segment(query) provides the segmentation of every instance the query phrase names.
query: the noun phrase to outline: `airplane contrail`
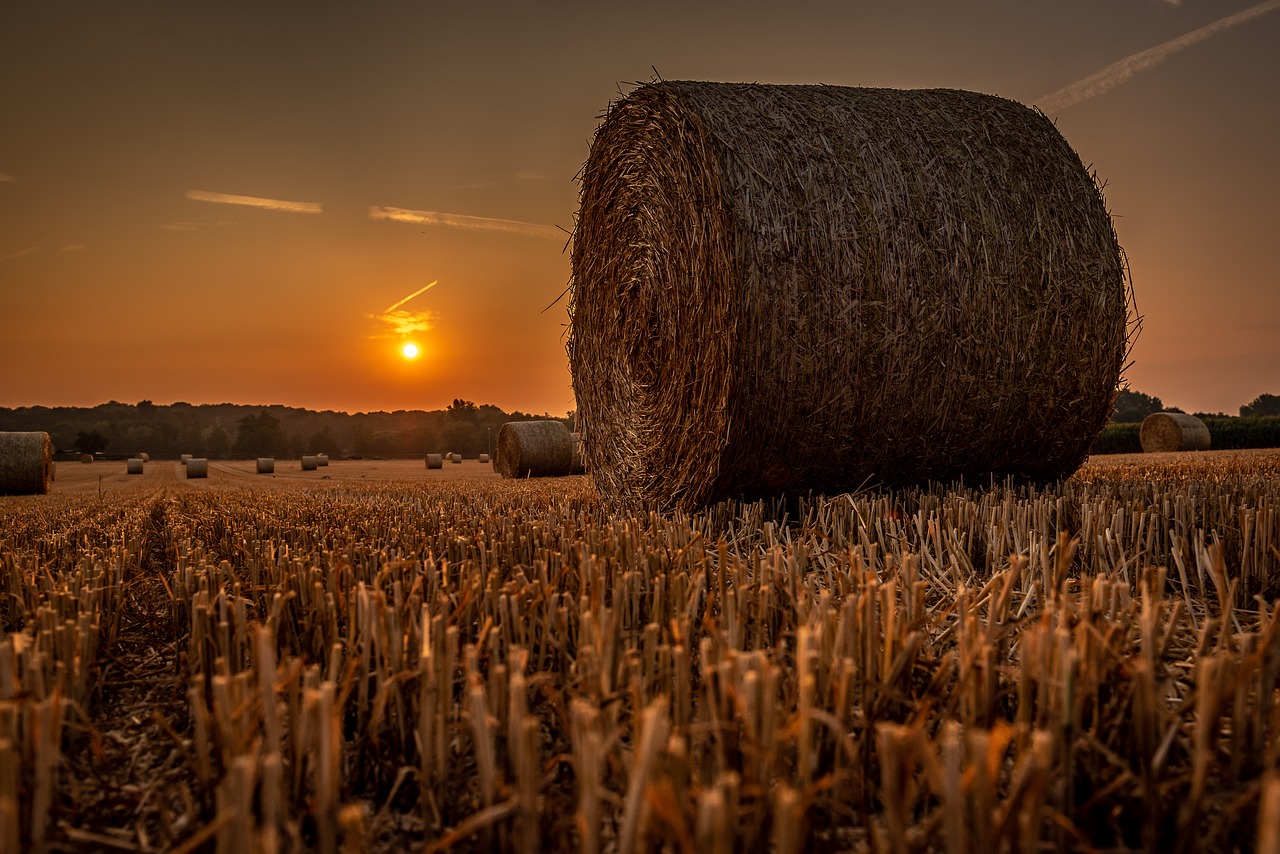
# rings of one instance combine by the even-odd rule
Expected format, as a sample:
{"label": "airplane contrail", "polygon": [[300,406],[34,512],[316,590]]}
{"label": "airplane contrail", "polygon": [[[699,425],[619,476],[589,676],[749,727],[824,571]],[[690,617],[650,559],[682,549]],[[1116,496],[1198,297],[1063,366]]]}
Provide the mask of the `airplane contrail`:
{"label": "airplane contrail", "polygon": [[285,212],[316,214],[322,213],[322,204],[315,202],[303,202],[212,192],[200,190],[191,190],[186,193],[186,197],[193,200],[217,204],[245,206]]}
{"label": "airplane contrail", "polygon": [[1034,102],[1044,113],[1055,113],[1102,94],[1127,81],[1137,74],[1155,67],[1170,56],[1211,37],[1262,15],[1280,8],[1280,0],[1269,0],[1210,23],[1174,39],[1124,58],[1082,79],[1038,99]]}
{"label": "airplane contrail", "polygon": [[425,292],[437,284],[438,280],[431,282],[422,288],[409,295],[385,309],[384,314],[388,314],[414,298]]}
{"label": "airplane contrail", "polygon": [[564,238],[566,233],[554,227],[521,221],[430,211],[423,211],[384,206],[370,206],[368,216],[372,219],[428,225],[440,225],[461,229],[484,230],[517,234],[538,238]]}

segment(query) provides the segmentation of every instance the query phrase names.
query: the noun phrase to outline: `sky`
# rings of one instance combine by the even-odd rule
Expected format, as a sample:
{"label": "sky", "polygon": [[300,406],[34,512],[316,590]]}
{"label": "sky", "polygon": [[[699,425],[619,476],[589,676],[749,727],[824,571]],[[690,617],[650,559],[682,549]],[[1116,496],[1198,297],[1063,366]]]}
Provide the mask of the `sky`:
{"label": "sky", "polygon": [[[610,101],[651,78],[976,90],[1043,108],[1101,182],[1130,266],[1142,327],[1126,377],[1133,388],[1188,411],[1229,412],[1280,385],[1280,1],[1180,0],[793,2],[436,2],[38,2],[0,3],[0,406],[91,406],[105,401],[274,404],[353,412],[441,408],[457,397],[535,413],[562,414],[574,408],[566,351],[569,241],[579,197],[575,179]],[[409,340],[421,350],[413,360],[400,353]]]}

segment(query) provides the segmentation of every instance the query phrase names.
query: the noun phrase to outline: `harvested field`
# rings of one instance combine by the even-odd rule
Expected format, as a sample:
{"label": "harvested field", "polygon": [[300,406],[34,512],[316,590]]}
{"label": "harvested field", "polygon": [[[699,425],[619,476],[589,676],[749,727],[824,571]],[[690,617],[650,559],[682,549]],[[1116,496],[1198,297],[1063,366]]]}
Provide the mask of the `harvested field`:
{"label": "harvested field", "polygon": [[604,512],[589,477],[506,481],[476,461],[429,471],[420,460],[333,461],[327,470],[256,475],[254,460],[209,463],[208,479],[185,481],[180,462],[156,461],[131,478],[122,464],[64,467],[50,494],[0,499],[0,850],[408,850],[737,851],[1255,850],[1261,809],[1277,809],[1280,675],[1280,452],[1222,452],[1096,458],[1058,487],[905,488],[775,504],[721,504],[695,515],[616,517]]}

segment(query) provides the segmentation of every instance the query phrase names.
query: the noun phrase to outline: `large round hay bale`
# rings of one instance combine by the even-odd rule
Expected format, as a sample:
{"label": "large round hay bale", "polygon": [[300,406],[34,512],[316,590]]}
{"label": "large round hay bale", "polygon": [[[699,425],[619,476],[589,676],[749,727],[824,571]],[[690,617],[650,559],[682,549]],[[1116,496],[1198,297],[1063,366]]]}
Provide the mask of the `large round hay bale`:
{"label": "large round hay bale", "polygon": [[1007,99],[964,91],[663,82],[639,87],[609,107],[581,174],[581,199],[572,252],[570,363],[587,465],[606,500],[693,508],[724,497],[843,491],[867,485],[1012,475],[1044,480],[1067,476],[1080,465],[1109,416],[1128,341],[1130,293],[1125,263],[1097,182],[1045,115]]}
{"label": "large round hay bale", "polygon": [[126,470],[128,475],[140,475],[144,473],[144,460],[138,457],[126,459]]}
{"label": "large round hay bale", "polygon": [[481,453],[478,458],[478,462],[482,464],[486,464],[490,462],[490,455],[486,453]]}
{"label": "large round hay bale", "polygon": [[256,473],[261,474],[270,474],[274,473],[275,467],[275,463],[274,458],[257,458],[256,465]]}
{"label": "large round hay bale", "polygon": [[450,454],[450,459],[451,463],[456,464],[461,464],[463,461],[462,454],[454,452]]}
{"label": "large round hay bale", "polygon": [[149,453],[145,452],[139,452],[136,456],[137,458],[142,460],[145,463],[150,462],[150,458]]}
{"label": "large round hay bale", "polygon": [[504,477],[511,478],[562,476],[570,474],[572,466],[572,443],[568,429],[558,420],[508,422],[500,428],[497,443],[497,461],[494,469]]}
{"label": "large round hay bale", "polygon": [[190,460],[194,458],[192,454],[188,453],[184,453],[180,455],[180,463],[185,466]]}
{"label": "large round hay bale", "polygon": [[1210,450],[1211,438],[1207,425],[1199,418],[1188,414],[1177,412],[1158,412],[1146,417],[1140,426],[1139,437],[1143,451],[1148,453],[1186,451]]}
{"label": "large round hay bale", "polygon": [[47,432],[0,432],[0,494],[7,495],[32,494],[46,494],[53,479],[53,445]]}
{"label": "large round hay bale", "polygon": [[322,453],[316,455],[317,465],[319,467],[325,467],[329,466],[329,455]]}
{"label": "large round hay bale", "polygon": [[83,464],[91,464],[94,462],[94,458],[92,454],[80,454],[80,462]]}
{"label": "large round hay bale", "polygon": [[442,454],[426,454],[426,469],[439,469],[443,468],[443,462],[444,458]]}
{"label": "large round hay bale", "polygon": [[186,462],[186,475],[187,479],[200,478],[207,478],[208,474],[208,458],[192,458]]}
{"label": "large round hay bale", "polygon": [[317,469],[318,465],[318,461],[316,455],[303,455],[301,458],[301,470],[306,471],[312,471]]}

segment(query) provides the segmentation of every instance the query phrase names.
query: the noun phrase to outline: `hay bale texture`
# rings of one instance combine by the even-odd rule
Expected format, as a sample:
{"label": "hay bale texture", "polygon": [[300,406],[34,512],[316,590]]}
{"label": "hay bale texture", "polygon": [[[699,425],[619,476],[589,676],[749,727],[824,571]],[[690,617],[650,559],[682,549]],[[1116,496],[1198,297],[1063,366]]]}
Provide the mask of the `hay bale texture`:
{"label": "hay bale texture", "polygon": [[274,458],[257,458],[256,463],[256,473],[261,474],[273,474],[275,469],[275,463]]}
{"label": "hay bale texture", "polygon": [[480,453],[478,459],[481,464],[486,464],[490,462],[490,455],[486,453]]}
{"label": "hay bale texture", "polygon": [[186,479],[204,478],[208,477],[208,458],[193,458],[186,462]]}
{"label": "hay bale texture", "polygon": [[638,88],[612,105],[598,129],[580,179],[580,208],[573,240],[570,363],[587,466],[606,500],[694,508],[724,497],[844,491],[861,486],[1010,474],[1049,481],[1079,467],[1109,415],[1127,348],[1131,300],[1125,264],[1099,185],[1045,115],[1007,99],[964,91],[660,82]]}
{"label": "hay bale texture", "polygon": [[318,467],[325,467],[329,466],[329,455],[322,453],[316,454],[317,464]]}
{"label": "hay bale texture", "polygon": [[49,435],[44,432],[0,432],[0,495],[47,494],[54,475],[53,446]]}
{"label": "hay bale texture", "polygon": [[1140,426],[1139,437],[1143,451],[1149,453],[1185,451],[1201,451],[1210,449],[1211,437],[1207,425],[1200,419],[1192,415],[1178,412],[1159,412],[1146,417]]}
{"label": "hay bale texture", "polygon": [[442,469],[444,458],[442,454],[426,454],[426,469]]}
{"label": "hay bale texture", "polygon": [[501,427],[498,437],[495,470],[505,478],[563,476],[571,474],[573,460],[572,441],[568,430],[562,422],[550,420],[509,422]]}
{"label": "hay bale texture", "polygon": [[316,455],[303,455],[300,460],[301,464],[301,470],[306,471],[315,471],[318,467],[318,460]]}
{"label": "hay bale texture", "polygon": [[144,473],[144,461],[141,457],[127,458],[126,465],[126,470],[128,475],[140,475]]}

